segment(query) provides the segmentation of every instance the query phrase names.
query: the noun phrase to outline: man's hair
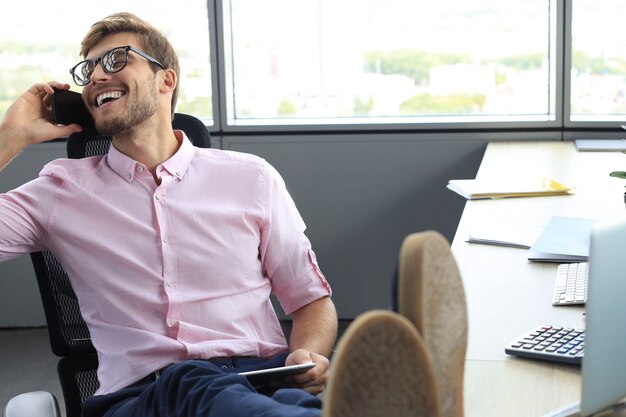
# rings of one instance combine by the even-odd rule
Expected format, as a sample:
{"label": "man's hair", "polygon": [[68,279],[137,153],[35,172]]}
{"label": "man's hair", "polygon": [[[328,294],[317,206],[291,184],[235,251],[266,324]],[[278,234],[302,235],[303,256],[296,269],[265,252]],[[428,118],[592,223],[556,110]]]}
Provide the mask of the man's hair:
{"label": "man's hair", "polygon": [[[126,32],[134,34],[140,39],[142,51],[153,57],[166,67],[175,71],[177,77],[177,81],[179,80],[180,70],[178,58],[174,49],[165,36],[156,28],[133,14],[125,12],[110,15],[92,25],[92,27],[82,40],[80,54],[85,58],[91,49],[107,35]],[[178,82],[177,84],[173,92],[171,104],[171,112],[174,113],[178,95]]]}

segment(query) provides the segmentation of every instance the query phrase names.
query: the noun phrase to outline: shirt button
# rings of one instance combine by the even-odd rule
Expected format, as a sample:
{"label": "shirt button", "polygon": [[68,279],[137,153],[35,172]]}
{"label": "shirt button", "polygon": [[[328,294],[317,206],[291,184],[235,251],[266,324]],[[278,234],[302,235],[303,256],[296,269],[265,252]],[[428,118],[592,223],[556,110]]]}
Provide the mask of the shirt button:
{"label": "shirt button", "polygon": [[173,282],[170,280],[169,279],[166,283],[166,284],[168,287],[172,287],[173,286]]}
{"label": "shirt button", "polygon": [[176,322],[176,320],[172,319],[171,318],[168,322],[169,326],[173,326]]}
{"label": "shirt button", "polygon": [[176,171],[175,175],[176,177],[180,177],[181,175],[182,174],[178,171]]}
{"label": "shirt button", "polygon": [[130,179],[132,178],[132,174],[131,173],[127,173],[127,179],[131,180]]}
{"label": "shirt button", "polygon": [[168,243],[168,239],[165,237],[163,238],[162,239],[163,244],[164,243]]}
{"label": "shirt button", "polygon": [[139,172],[143,172],[144,168],[142,166],[138,166],[138,170]]}
{"label": "shirt button", "polygon": [[156,193],[155,198],[156,200],[160,200],[160,196],[157,194]]}

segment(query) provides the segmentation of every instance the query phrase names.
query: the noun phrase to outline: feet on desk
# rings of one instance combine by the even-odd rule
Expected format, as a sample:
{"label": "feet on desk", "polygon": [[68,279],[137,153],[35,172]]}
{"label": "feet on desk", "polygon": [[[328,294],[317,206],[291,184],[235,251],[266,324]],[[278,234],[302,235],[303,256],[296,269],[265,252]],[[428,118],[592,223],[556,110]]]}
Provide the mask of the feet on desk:
{"label": "feet on desk", "polygon": [[322,410],[322,417],[435,417],[439,415],[435,380],[431,360],[423,341],[413,325],[404,317],[389,311],[376,310],[359,315],[348,328],[340,340],[331,365],[329,380]]}
{"label": "feet on desk", "polygon": [[412,322],[424,341],[433,361],[439,399],[440,417],[463,417],[463,379],[465,355],[467,343],[467,308],[462,279],[448,242],[442,235],[434,231],[427,231],[409,235],[403,242],[400,252],[398,272],[398,312]]}

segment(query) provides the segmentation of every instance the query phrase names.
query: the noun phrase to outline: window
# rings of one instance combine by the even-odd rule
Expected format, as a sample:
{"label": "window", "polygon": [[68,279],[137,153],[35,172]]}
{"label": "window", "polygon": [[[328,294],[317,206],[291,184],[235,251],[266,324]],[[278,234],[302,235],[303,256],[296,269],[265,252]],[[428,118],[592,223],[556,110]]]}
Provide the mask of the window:
{"label": "window", "polygon": [[79,57],[80,41],[93,23],[114,12],[129,11],[150,22],[165,34],[178,52],[181,65],[180,91],[177,111],[193,114],[212,125],[212,90],[209,54],[209,41],[207,0],[187,0],[180,2],[153,0],[128,1],[120,0],[95,1],[90,2],[71,0],[56,1],[34,0],[12,2],[9,13],[0,13],[0,118],[19,94],[36,82],[54,80],[70,83],[73,90],[81,91],[71,80],[68,69],[83,58]]}
{"label": "window", "polygon": [[606,0],[599,2],[591,0],[576,0],[573,4],[572,12],[571,47],[570,101],[571,121],[606,121],[623,122],[626,117],[626,29],[623,23],[626,16],[626,3],[622,1]]}
{"label": "window", "polygon": [[33,0],[13,3],[10,13],[0,14],[0,118],[17,95],[36,81],[56,80],[70,82],[68,70],[78,59],[79,42],[92,23],[109,14],[121,10],[132,11],[164,31],[178,52],[181,60],[180,98],[177,111],[195,114],[216,130],[254,130],[269,126],[279,130],[292,125],[318,126],[315,129],[366,129],[378,125],[390,129],[490,128],[612,127],[626,119],[626,31],[620,23],[626,15],[626,3],[618,0],[523,0],[507,2],[496,0],[186,0],[178,3],[161,0],[115,0],[86,2]]}
{"label": "window", "polygon": [[467,1],[379,0],[230,0],[224,11],[225,25],[229,25],[227,85],[232,94],[228,95],[228,124],[287,123],[291,120],[323,119],[332,123],[371,119],[420,122],[487,121],[552,121],[556,119],[556,1],[535,0],[504,2],[493,0]]}

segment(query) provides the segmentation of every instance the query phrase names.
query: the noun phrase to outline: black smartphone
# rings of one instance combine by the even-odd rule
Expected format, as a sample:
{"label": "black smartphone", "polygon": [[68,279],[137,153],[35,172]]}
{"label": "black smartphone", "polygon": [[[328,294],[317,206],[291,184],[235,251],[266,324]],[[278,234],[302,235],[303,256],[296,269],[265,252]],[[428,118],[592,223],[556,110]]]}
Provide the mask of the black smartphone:
{"label": "black smartphone", "polygon": [[82,94],[68,90],[55,89],[55,93],[51,95],[52,101],[52,108],[54,121],[59,124],[67,125],[76,123],[85,129],[95,131],[95,125],[92,117],[82,101]]}

